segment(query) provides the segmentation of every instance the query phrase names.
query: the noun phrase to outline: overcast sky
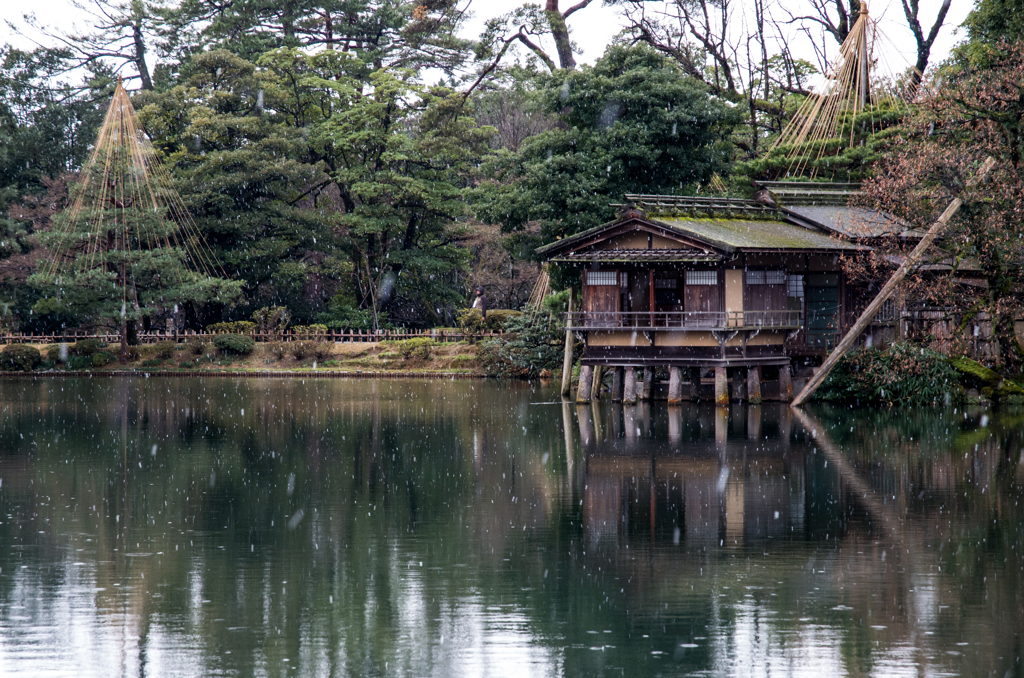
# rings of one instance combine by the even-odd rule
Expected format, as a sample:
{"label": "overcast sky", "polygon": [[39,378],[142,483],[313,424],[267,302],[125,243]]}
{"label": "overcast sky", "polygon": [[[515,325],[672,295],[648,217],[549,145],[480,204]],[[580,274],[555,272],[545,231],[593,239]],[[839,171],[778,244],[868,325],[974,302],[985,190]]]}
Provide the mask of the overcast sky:
{"label": "overcast sky", "polygon": [[[568,22],[574,40],[581,49],[580,63],[594,63],[612,39],[624,26],[621,10],[603,6],[600,0],[596,0],[592,5],[574,14]],[[34,12],[41,23],[67,31],[76,20],[81,21],[82,13],[68,0],[33,0],[27,3],[16,0],[0,0],[0,42],[29,46],[26,42],[11,32],[6,22],[20,24],[22,15],[27,11]],[[894,71],[903,70],[916,57],[913,37],[906,25],[899,0],[871,0],[871,15],[880,21],[880,27],[891,46],[890,66]],[[948,55],[950,48],[963,36],[955,30],[964,20],[974,3],[970,0],[953,0],[947,19],[932,51],[931,64],[937,64]],[[523,4],[526,0],[471,0],[470,10],[475,15],[467,24],[464,32],[467,37],[477,37],[487,19],[505,13]],[[814,57],[805,37],[794,24],[784,29],[795,53],[813,63]],[[786,9],[795,14],[805,14],[810,0],[775,0],[773,14],[777,20],[787,19]],[[923,26],[930,26],[942,0],[920,0]],[[649,2],[650,11],[655,11],[661,3]],[[830,40],[825,44],[835,53],[835,43]],[[743,6],[742,0],[734,0],[734,7]],[[569,6],[569,0],[562,0],[562,5]],[[543,0],[532,0],[542,5]]]}

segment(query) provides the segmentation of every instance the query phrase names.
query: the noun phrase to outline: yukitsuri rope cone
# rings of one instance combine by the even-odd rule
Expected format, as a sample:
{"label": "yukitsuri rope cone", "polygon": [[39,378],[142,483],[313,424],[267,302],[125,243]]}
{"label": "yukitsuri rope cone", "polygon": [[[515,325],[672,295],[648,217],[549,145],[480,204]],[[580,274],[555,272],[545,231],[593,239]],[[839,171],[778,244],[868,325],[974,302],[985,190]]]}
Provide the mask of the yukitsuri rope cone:
{"label": "yukitsuri rope cone", "polygon": [[[827,81],[821,90],[807,97],[786,127],[770,148],[768,153],[780,149],[792,158],[787,175],[793,177],[809,174],[813,177],[818,171],[812,166],[828,154],[838,154],[842,149],[841,145],[830,153],[829,141],[842,139],[853,146],[855,133],[854,119],[872,105],[888,99],[896,109],[908,110],[907,99],[913,96],[913,92],[899,93],[896,89],[892,70],[886,60],[886,52],[893,51],[874,20],[869,17],[867,3],[863,2],[857,19],[840,48],[838,57],[825,74]],[[849,128],[849,140],[845,139],[845,126]],[[885,74],[884,78],[874,76],[872,72]]]}
{"label": "yukitsuri rope cone", "polygon": [[70,207],[55,220],[55,231],[45,235],[51,258],[36,277],[36,284],[50,293],[54,310],[88,309],[89,314],[120,324],[122,356],[126,353],[126,328],[146,315],[167,313],[179,303],[224,298],[234,285],[214,277],[221,269],[172,184],[170,176],[140,126],[128,94],[119,79],[92,152],[81,171]]}

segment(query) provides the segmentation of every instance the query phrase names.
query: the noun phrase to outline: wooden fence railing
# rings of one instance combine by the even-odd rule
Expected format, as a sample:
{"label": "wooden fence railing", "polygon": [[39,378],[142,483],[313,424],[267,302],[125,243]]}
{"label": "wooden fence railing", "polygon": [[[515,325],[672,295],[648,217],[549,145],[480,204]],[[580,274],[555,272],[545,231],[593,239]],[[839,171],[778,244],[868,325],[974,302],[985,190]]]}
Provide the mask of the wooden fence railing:
{"label": "wooden fence railing", "polygon": [[[329,331],[323,334],[294,333],[290,331],[279,333],[252,333],[248,335],[258,342],[320,340],[338,343],[391,341],[426,338],[441,342],[455,342],[463,340],[499,336],[497,332],[473,333],[455,329],[417,329],[359,330]],[[38,344],[72,343],[87,339],[96,339],[113,344],[120,342],[119,334],[90,334],[79,331],[60,334],[32,335],[28,334],[14,334],[0,335],[0,344],[15,344],[19,343]],[[140,333],[138,337],[139,343],[146,344],[167,341],[187,342],[193,339],[212,341],[218,334],[187,331],[176,333],[162,331]]]}

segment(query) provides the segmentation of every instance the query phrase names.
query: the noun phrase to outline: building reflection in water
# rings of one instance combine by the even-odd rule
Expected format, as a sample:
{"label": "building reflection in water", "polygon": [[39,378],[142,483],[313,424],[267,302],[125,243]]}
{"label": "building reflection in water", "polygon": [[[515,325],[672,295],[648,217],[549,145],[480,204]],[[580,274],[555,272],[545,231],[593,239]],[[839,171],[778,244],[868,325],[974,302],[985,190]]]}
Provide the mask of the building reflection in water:
{"label": "building reflection in water", "polygon": [[792,416],[788,407],[771,405],[727,408],[688,406],[662,409],[667,436],[653,435],[650,406],[631,406],[576,405],[579,436],[586,467],[583,494],[583,524],[588,540],[617,542],[624,537],[646,535],[653,542],[726,545],[804,532],[806,446],[797,449],[791,441]]}

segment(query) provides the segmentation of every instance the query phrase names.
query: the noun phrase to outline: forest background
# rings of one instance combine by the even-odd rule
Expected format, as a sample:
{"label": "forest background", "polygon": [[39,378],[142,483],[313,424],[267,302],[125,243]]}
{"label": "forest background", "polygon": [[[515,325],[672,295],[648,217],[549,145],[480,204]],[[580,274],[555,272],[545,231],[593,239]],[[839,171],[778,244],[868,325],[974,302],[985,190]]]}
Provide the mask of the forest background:
{"label": "forest background", "polygon": [[[49,256],[47,238],[64,209],[119,77],[124,78],[145,130],[226,277],[241,283],[240,293],[182,302],[180,322],[194,330],[222,320],[248,319],[260,308],[286,307],[295,324],[322,323],[331,327],[450,326],[476,286],[484,286],[493,306],[518,308],[527,300],[539,270],[533,247],[609,220],[625,192],[681,194],[748,191],[749,179],[784,177],[786,164],[765,152],[825,71],[860,10],[859,0],[739,1],[717,0],[604,0],[624,25],[593,65],[580,65],[569,22],[601,6],[600,0],[514,4],[509,12],[485,19],[482,35],[465,38],[466,3],[455,0],[187,0],[164,2],[94,0],[81,6],[95,18],[84,30],[64,31],[36,21],[37,48],[5,45],[0,53],[0,323],[6,331],[45,332],[116,325],[116,319],[85,302],[57,299],[33,277]],[[998,159],[997,187],[970,197],[962,219],[934,256],[982,262],[989,281],[984,289],[964,289],[954,271],[916,286],[914,294],[1005,318],[1010,324],[1021,309],[1021,172],[1024,12],[1013,0],[978,0],[963,26],[962,39],[946,60],[933,64],[932,51],[949,18],[950,0],[922,9],[917,0],[900,0],[897,13],[913,41],[914,66],[891,77],[911,106],[868,111],[870,125],[855,120],[854,143],[838,144],[818,175],[837,180],[866,180],[870,200],[914,224],[927,225],[987,153]],[[170,303],[143,309],[143,325],[161,328],[173,311]],[[795,55],[786,39],[794,29],[804,31],[811,49]],[[888,250],[854,273],[884,275]]]}

